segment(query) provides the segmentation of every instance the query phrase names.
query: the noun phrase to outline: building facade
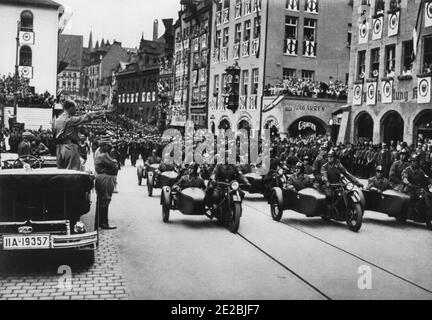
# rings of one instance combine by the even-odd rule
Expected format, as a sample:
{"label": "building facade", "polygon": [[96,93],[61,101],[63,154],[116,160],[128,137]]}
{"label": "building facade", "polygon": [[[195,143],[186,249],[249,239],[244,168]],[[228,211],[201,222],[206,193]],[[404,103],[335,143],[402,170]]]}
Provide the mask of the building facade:
{"label": "building facade", "polygon": [[0,46],[1,50],[0,69],[0,75],[15,74],[15,68],[17,65],[18,73],[22,76],[30,79],[30,85],[36,93],[44,93],[46,90],[52,94],[56,94],[57,76],[57,63],[59,26],[59,22],[63,9],[60,4],[50,0],[24,0],[20,1],[6,0],[0,0],[1,23],[0,34]]}
{"label": "building facade", "polygon": [[58,90],[62,90],[63,95],[67,96],[73,99],[81,98],[83,89],[81,80],[82,76],[83,58],[83,36],[73,35],[60,35],[59,40],[59,61],[66,66],[57,76],[57,86]]}
{"label": "building facade", "polygon": [[351,106],[345,113],[346,127],[341,131],[340,140],[360,141],[365,140],[370,140],[376,143],[383,141],[388,142],[404,141],[410,144],[432,137],[431,82],[432,44],[432,5],[431,1],[409,0],[381,1],[377,0],[368,2],[357,0],[354,2],[353,21],[353,34],[350,58],[349,102]]}
{"label": "building facade", "polygon": [[118,102],[120,112],[133,119],[142,122],[157,124],[160,118],[160,114],[158,89],[160,67],[161,69],[160,61],[165,55],[165,44],[164,37],[157,39],[157,32],[153,40],[146,40],[142,37],[137,55],[134,60],[127,64],[124,70],[120,71],[116,74],[116,78],[118,90]]}
{"label": "building facade", "polygon": [[[243,128],[260,129],[274,122],[275,114],[284,113],[284,97],[290,94],[295,86],[301,86],[293,96],[313,99],[318,97],[327,98],[320,93],[328,91],[320,87],[321,81],[329,87],[346,83],[348,79],[349,44],[351,28],[352,4],[348,1],[291,0],[284,1],[260,0],[242,0],[231,1],[225,0],[213,5],[214,28],[212,34],[212,55],[210,71],[209,98],[209,116],[208,125],[213,130],[220,128],[231,128],[235,130]],[[283,135],[289,134],[288,126],[301,117],[310,116],[306,107],[303,112],[283,114],[279,116],[287,120],[279,121],[278,132]],[[227,107],[230,93],[234,87],[237,92],[239,104],[237,109]],[[329,110],[336,108],[344,99],[342,95],[329,99],[336,101]],[[315,94],[304,94],[303,86],[317,87]],[[309,118],[316,126],[321,125],[320,115]],[[336,25],[333,20],[336,15],[339,21]],[[330,119],[324,119],[326,126]],[[234,68],[236,76],[231,75]]]}

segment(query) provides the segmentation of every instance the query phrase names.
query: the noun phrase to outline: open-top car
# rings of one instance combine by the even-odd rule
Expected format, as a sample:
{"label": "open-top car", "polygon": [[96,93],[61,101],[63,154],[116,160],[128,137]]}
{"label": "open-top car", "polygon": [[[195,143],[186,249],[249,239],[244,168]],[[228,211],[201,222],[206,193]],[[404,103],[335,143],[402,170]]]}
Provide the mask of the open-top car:
{"label": "open-top car", "polygon": [[90,210],[91,204],[90,192],[94,184],[94,179],[91,174],[79,171],[55,169],[57,168],[33,169],[28,164],[21,169],[0,170],[0,251],[6,251],[11,252],[19,250],[33,251],[38,250],[74,250],[80,262],[88,265],[93,263],[95,251],[98,245],[98,233],[94,210]]}
{"label": "open-top car", "polygon": [[20,157],[16,154],[2,154],[2,161],[1,168],[4,169],[23,168],[24,164],[28,164],[31,168],[56,168],[57,166],[56,157],[52,156],[41,156],[25,155]]}

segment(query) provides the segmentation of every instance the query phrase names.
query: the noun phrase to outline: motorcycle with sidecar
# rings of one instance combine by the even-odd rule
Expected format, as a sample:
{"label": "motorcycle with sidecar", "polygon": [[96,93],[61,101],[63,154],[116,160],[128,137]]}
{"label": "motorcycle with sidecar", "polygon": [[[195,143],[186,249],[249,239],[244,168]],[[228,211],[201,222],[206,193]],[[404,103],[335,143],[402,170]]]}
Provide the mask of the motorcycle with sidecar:
{"label": "motorcycle with sidecar", "polygon": [[148,196],[152,197],[154,188],[162,188],[166,186],[172,187],[179,178],[180,176],[178,172],[174,170],[169,171],[159,172],[160,164],[152,164],[146,169],[147,173],[147,182]]}
{"label": "motorcycle with sidecar", "polygon": [[427,227],[432,231],[432,187],[427,188],[421,187],[417,187],[411,198],[408,194],[390,189],[380,192],[376,190],[362,190],[365,197],[365,210],[369,210],[386,214],[390,217],[395,218],[399,223],[404,223],[408,220],[421,223],[426,223]]}
{"label": "motorcycle with sidecar", "polygon": [[[169,220],[171,210],[178,210],[184,215],[205,215],[211,219],[214,217],[224,226],[228,228],[232,233],[236,233],[239,228],[242,209],[243,194],[240,189],[240,185],[237,181],[233,181],[230,183],[216,182],[217,186],[223,191],[223,197],[216,209],[207,208],[205,198],[205,191],[198,188],[187,188],[181,191],[174,191],[171,186],[166,186],[162,187],[161,199],[162,211],[162,218],[163,222],[168,222]],[[210,216],[208,213],[209,209],[212,213]]]}
{"label": "motorcycle with sidecar", "polygon": [[296,211],[309,217],[320,217],[325,220],[345,221],[349,229],[355,232],[359,231],[362,224],[363,214],[363,210],[359,193],[355,190],[353,184],[342,182],[329,185],[333,195],[329,201],[324,193],[313,188],[308,188],[298,191],[293,190],[286,184],[281,187],[277,187],[273,188],[269,201],[272,219],[276,221],[280,221],[284,210],[291,210]]}

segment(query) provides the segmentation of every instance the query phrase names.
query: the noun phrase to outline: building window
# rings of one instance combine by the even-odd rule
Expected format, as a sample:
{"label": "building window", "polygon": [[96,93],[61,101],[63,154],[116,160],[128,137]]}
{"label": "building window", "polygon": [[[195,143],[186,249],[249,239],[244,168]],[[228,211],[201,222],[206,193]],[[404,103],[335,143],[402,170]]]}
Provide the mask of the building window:
{"label": "building window", "polygon": [[220,92],[220,77],[219,75],[215,75],[214,78],[214,96],[218,96]]}
{"label": "building window", "polygon": [[316,41],[316,20],[310,19],[305,19],[304,22],[304,40],[309,41]]}
{"label": "building window", "polygon": [[362,79],[365,77],[366,57],[366,51],[360,51],[358,52],[357,71],[357,79]]}
{"label": "building window", "polygon": [[299,11],[299,0],[286,0],[286,9],[293,11]]}
{"label": "building window", "polygon": [[33,15],[30,11],[26,10],[21,13],[20,26],[20,30],[23,31],[27,31],[32,32],[33,30]]}
{"label": "building window", "polygon": [[226,47],[228,45],[229,39],[229,28],[225,28],[223,31],[223,47]]}
{"label": "building window", "polygon": [[235,25],[235,43],[240,43],[241,41],[241,25],[240,23]]}
{"label": "building window", "polygon": [[24,46],[20,48],[20,61],[19,65],[22,66],[32,66],[32,51],[30,47],[28,46]]}
{"label": "building window", "polygon": [[384,14],[384,6],[385,8],[384,0],[376,0],[375,7],[375,15],[380,15]]}
{"label": "building window", "polygon": [[248,95],[249,79],[249,70],[243,70],[242,73],[242,83],[241,94],[244,95]]}
{"label": "building window", "polygon": [[283,68],[283,78],[284,80],[292,78],[295,78],[296,76],[296,69],[287,68]]}
{"label": "building window", "polygon": [[237,18],[241,17],[242,13],[241,14],[242,6],[242,0],[236,0],[235,9],[235,18]]}
{"label": "building window", "polygon": [[259,16],[254,19],[254,34],[253,32],[254,38],[258,38],[260,35],[261,19],[261,17]]}
{"label": "building window", "polygon": [[250,14],[251,12],[251,0],[245,0],[244,3],[244,15]]}
{"label": "building window", "polygon": [[402,51],[403,56],[402,71],[402,75],[407,75],[411,74],[413,57],[413,41],[412,40],[403,42],[402,47],[403,53]]}
{"label": "building window", "polygon": [[250,39],[251,33],[251,22],[252,21],[248,20],[246,22],[245,20],[244,27],[244,36],[243,34],[244,39],[242,40],[247,41],[251,40]]}
{"label": "building window", "polygon": [[380,49],[378,48],[376,48],[371,50],[371,54],[370,75],[371,78],[378,78],[379,74],[380,55]]}
{"label": "building window", "polygon": [[222,88],[224,94],[227,90],[227,75],[226,73],[222,75]]}
{"label": "building window", "polygon": [[306,80],[310,80],[314,81],[314,76],[315,72],[310,70],[302,70],[302,79]]}
{"label": "building window", "polygon": [[318,0],[306,0],[305,3],[305,11],[311,13],[318,13]]}
{"label": "building window", "polygon": [[252,90],[252,94],[257,94],[259,85],[259,70],[260,69],[256,68],[252,70],[252,77],[253,83]]}
{"label": "building window", "polygon": [[430,73],[432,68],[432,37],[425,37],[424,39],[424,43],[423,62],[423,73]]}
{"label": "building window", "polygon": [[395,53],[396,49],[395,44],[391,45],[386,46],[385,51],[385,60],[386,76],[389,76],[393,77],[395,72]]}

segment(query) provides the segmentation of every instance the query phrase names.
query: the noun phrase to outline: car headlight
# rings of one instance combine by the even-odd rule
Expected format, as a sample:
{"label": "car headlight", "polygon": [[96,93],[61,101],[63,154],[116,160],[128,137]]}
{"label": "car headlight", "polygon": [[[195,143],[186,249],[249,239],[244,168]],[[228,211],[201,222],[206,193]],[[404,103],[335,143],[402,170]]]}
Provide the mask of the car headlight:
{"label": "car headlight", "polygon": [[237,190],[239,189],[239,183],[237,181],[233,181],[231,184],[231,188],[236,191]]}
{"label": "car headlight", "polygon": [[85,226],[83,222],[79,221],[74,225],[74,232],[79,234],[80,233],[85,233]]}
{"label": "car headlight", "polygon": [[283,175],[283,169],[278,169],[277,174],[279,175]]}

